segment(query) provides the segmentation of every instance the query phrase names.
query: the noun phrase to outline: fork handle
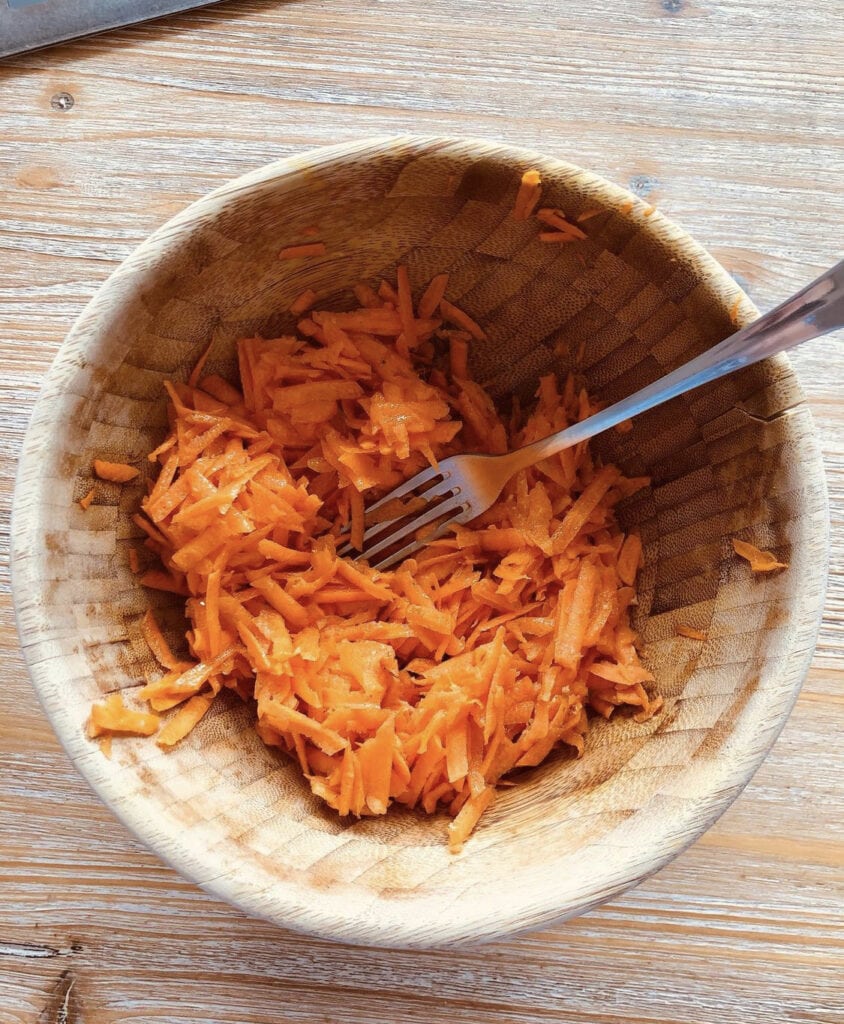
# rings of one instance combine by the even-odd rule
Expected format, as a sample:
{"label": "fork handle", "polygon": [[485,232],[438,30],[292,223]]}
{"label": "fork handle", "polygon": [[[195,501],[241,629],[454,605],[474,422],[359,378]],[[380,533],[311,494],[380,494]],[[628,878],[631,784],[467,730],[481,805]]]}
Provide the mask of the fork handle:
{"label": "fork handle", "polygon": [[684,393],[773,355],[844,326],[844,261],[842,261],[793,296],[754,322],[698,356],[630,396],[568,428],[516,450],[508,458],[512,472],[525,468]]}

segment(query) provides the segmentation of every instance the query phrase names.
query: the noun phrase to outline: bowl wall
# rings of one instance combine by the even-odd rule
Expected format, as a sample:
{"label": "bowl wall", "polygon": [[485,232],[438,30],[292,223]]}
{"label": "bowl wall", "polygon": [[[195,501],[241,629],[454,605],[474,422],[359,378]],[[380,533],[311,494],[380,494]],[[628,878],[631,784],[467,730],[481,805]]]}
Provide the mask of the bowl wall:
{"label": "bowl wall", "polygon": [[[148,739],[118,741],[111,762],[83,735],[91,701],[107,691],[138,686],[155,667],[140,633],[139,618],[152,603],[176,636],[183,630],[178,604],[139,586],[127,563],[137,532],[131,522],[144,486],[97,483],[97,502],[85,513],[76,503],[90,487],[92,458],[136,461],[160,441],[166,422],[163,379],[183,379],[211,338],[210,371],[233,375],[233,343],[246,335],[276,336],[294,326],[287,309],[301,290],[312,286],[329,309],[350,305],[349,286],[387,274],[404,261],[417,291],[436,272],[450,272],[449,296],[485,325],[490,338],[470,355],[474,375],[496,393],[532,394],[539,374],[578,368],[593,394],[607,402],[623,397],[713,344],[756,313],[731,278],[684,233],[632,195],[582,170],[537,154],[473,140],[399,138],[334,147],[268,166],[195,203],[145,242],[108,281],[81,315],[48,375],[28,433],[16,491],[13,558],[18,624],[34,684],[59,736],[78,769],[135,833],[190,878],[220,896],[286,926],[346,941],[382,945],[430,946],[485,939],[578,913],[648,876],[690,843],[722,812],[751,776],[785,721],[811,657],[822,604],[826,562],[826,495],[809,414],[786,358],[771,360],[643,415],[626,436],[612,432],[594,443],[630,475],[650,474],[653,485],[621,506],[622,521],[641,530],[645,553],[636,617],[666,710],[644,726],[625,719],[595,723],[580,762],[558,756],[502,794],[458,858],[446,851],[445,820],[400,812],[348,825],[320,806],[292,765],[259,742],[248,707],[220,702],[181,746],[166,754]],[[582,222],[589,240],[566,246],[535,242],[535,228],[509,216],[521,172],[533,165],[543,172],[543,201],[573,216],[598,211]],[[791,566],[778,576],[755,577],[731,549],[733,535],[773,550]],[[328,246],[326,257],[291,263],[276,257],[313,225]],[[680,622],[709,632],[705,644],[676,636]]]}

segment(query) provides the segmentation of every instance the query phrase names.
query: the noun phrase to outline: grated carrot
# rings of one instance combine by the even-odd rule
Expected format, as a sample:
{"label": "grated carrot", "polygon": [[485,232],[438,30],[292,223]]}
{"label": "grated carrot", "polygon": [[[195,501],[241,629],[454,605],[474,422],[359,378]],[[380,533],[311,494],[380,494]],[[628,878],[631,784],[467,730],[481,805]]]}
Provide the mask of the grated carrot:
{"label": "grated carrot", "polygon": [[188,387],[196,388],[211,351],[213,344],[213,339],[205,348],[194,366],[188,379]]}
{"label": "grated carrot", "polygon": [[577,237],[572,233],[565,231],[541,231],[538,236],[540,241],[544,243],[565,243],[577,241]]}
{"label": "grated carrot", "polygon": [[282,248],[279,253],[279,259],[285,260],[324,255],[327,250],[324,242],[295,244]]}
{"label": "grated carrot", "polygon": [[95,496],[95,488],[91,488],[84,497],[79,500],[79,504],[82,509],[86,511],[89,508],[93,501]]}
{"label": "grated carrot", "polygon": [[[468,343],[487,337],[480,325],[444,297],[448,276],[436,276],[414,307],[407,270],[399,267],[396,283],[356,286],[357,308],[345,312],[313,311],[293,335],[274,339],[246,338],[238,342],[239,388],[215,376],[185,384],[169,383],[171,435],[152,455],[160,474],[134,519],[158,563],[138,577],[143,585],[184,595],[190,662],[183,662],[168,645],[151,611],[139,625],[163,672],[137,695],[167,719],[156,740],[168,748],[188,735],[224,687],[255,700],[258,734],[298,763],[315,794],[341,815],[382,815],[395,803],[449,814],[448,847],[458,853],[513,768],[537,765],[560,744],[582,755],[591,714],[609,717],[626,705],[641,722],[657,712],[661,702],[645,690],[654,680],[640,662],[629,617],[642,541],[619,531],[613,506],[648,481],[624,478],[614,466],[600,466],[584,444],[516,475],[482,519],[447,533],[394,570],[382,572],[336,555],[343,538],[361,547],[365,526],[418,511],[420,498],[399,499],[365,518],[365,507],[429,464],[462,450],[505,451],[565,427],[597,409],[571,379],[561,386],[553,375],[542,378],[533,410],[526,415],[518,402],[503,419],[486,391],[469,376]],[[92,713],[92,735],[157,729],[158,716],[100,704]],[[444,330],[436,312],[456,328]]]}
{"label": "grated carrot", "polygon": [[482,328],[464,311],[447,300],[443,298],[440,303],[440,310],[443,316],[446,320],[469,333],[473,338],[479,341],[486,340],[486,334]]}
{"label": "grated carrot", "polygon": [[[536,212],[536,218],[559,233],[567,235],[572,239],[584,240],[588,237],[581,229],[567,220],[565,216],[561,211],[551,208],[542,208]],[[553,232],[547,232],[550,236]],[[540,239],[542,239],[542,233],[540,233]]]}
{"label": "grated carrot", "polygon": [[618,576],[625,585],[632,586],[638,573],[642,551],[642,543],[640,537],[636,534],[629,534],[625,540],[618,556],[617,567]]}
{"label": "grated carrot", "polygon": [[317,298],[316,292],[309,288],[298,295],[296,299],[290,304],[289,311],[295,315],[300,315],[310,309],[313,305]]}
{"label": "grated carrot", "polygon": [[443,273],[434,276],[420,298],[418,305],[418,313],[420,318],[431,318],[439,307],[441,302],[444,297],[449,278],[448,273]]}
{"label": "grated carrot", "polygon": [[415,348],[417,339],[416,334],[416,324],[414,316],[413,303],[407,267],[402,265],[397,268],[397,281],[398,307],[405,347],[411,350]]}
{"label": "grated carrot", "polygon": [[778,561],[771,552],[761,550],[753,544],[734,538],[732,538],[732,545],[736,553],[749,562],[751,570],[755,572],[768,572],[789,567],[787,563]]}
{"label": "grated carrot", "polygon": [[679,624],[675,627],[677,635],[691,639],[702,641],[707,641],[707,633],[696,628],[687,625]]}
{"label": "grated carrot", "polygon": [[94,738],[107,734],[119,734],[149,736],[157,730],[159,722],[158,716],[147,712],[133,710],[125,706],[121,692],[108,694],[103,702],[93,704],[88,725],[88,736]]}
{"label": "grated carrot", "polygon": [[468,354],[469,350],[468,339],[457,336],[453,333],[449,339],[449,360],[450,370],[452,378],[457,379],[464,380],[468,378]]}
{"label": "grated carrot", "polygon": [[141,621],[141,632],[148,646],[156,659],[163,668],[173,670],[179,668],[183,663],[175,657],[162,633],[157,621],[151,609],[148,609]]}
{"label": "grated carrot", "polygon": [[94,460],[93,467],[95,475],[102,480],[120,483],[128,482],[136,478],[139,474],[139,469],[123,463],[116,463],[100,460]]}
{"label": "grated carrot", "polygon": [[525,221],[530,217],[541,196],[541,175],[537,170],[531,169],[523,173],[514,204],[513,214],[514,220]]}
{"label": "grated carrot", "polygon": [[156,741],[159,746],[170,747],[176,744],[188,734],[198,723],[211,706],[213,697],[197,695],[192,697],[176,711],[157,735]]}
{"label": "grated carrot", "polygon": [[140,564],[138,552],[136,548],[133,546],[128,549],[128,562],[131,573],[138,574],[140,570]]}

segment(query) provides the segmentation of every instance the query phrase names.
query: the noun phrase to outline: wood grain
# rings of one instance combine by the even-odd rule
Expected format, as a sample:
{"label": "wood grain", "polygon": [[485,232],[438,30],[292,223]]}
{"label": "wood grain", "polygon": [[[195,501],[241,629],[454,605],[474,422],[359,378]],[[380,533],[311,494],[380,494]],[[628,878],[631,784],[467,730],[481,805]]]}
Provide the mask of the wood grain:
{"label": "wood grain", "polygon": [[[0,279],[2,515],[6,536],[14,461],[42,375],[74,316],[115,264],[167,216],[218,183],[271,159],[321,143],[407,129],[485,135],[530,145],[588,166],[646,195],[700,238],[764,308],[840,256],[833,224],[841,222],[840,75],[841,10],[831,1],[794,11],[768,3],[645,3],[607,7],[590,1],[568,10],[542,3],[337,3],[235,3],[15,60],[0,67]],[[286,935],[203,896],[134,842],[72,772],[32,696],[17,649],[5,577],[0,622],[7,685],[1,689],[0,1021],[34,1020],[181,1022],[469,1020],[834,1022],[842,1019],[840,883],[842,808],[835,772],[841,756],[829,733],[840,712],[844,612],[840,384],[841,342],[831,337],[794,356],[825,450],[833,510],[833,545],[827,617],[812,671],[787,728],[749,789],[717,827],[673,865],[630,894],[571,924],[472,953],[393,953],[345,949]],[[67,114],[52,110],[48,100],[59,89],[73,93],[77,103]]]}

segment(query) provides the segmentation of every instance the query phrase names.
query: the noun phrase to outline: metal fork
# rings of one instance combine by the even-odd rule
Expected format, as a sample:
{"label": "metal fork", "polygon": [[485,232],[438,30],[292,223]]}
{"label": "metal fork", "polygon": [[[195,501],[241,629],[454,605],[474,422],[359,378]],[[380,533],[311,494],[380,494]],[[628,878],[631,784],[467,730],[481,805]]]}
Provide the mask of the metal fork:
{"label": "metal fork", "polygon": [[364,532],[362,552],[356,551],[349,542],[339,549],[339,555],[366,558],[373,568],[385,569],[410,556],[456,524],[467,524],[491,506],[513,474],[671,399],[763,359],[844,326],[844,260],[760,319],[629,397],[561,431],[506,454],[492,455],[473,453],[455,455],[413,476],[366,510],[366,517],[394,499],[421,497],[427,504],[418,514],[401,516],[369,526]]}

